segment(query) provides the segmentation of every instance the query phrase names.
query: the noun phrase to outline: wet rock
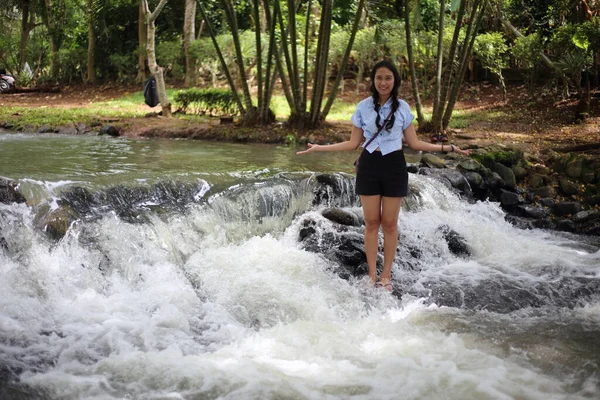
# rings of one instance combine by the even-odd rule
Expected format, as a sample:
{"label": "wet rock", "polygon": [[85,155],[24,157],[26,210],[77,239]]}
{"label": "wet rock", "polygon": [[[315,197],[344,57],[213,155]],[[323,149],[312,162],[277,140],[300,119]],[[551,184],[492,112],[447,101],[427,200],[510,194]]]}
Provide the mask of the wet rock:
{"label": "wet rock", "polygon": [[54,133],[55,131],[56,130],[48,125],[42,125],[37,131],[37,133]]}
{"label": "wet rock", "polygon": [[324,205],[330,207],[347,207],[359,204],[359,199],[355,192],[355,185],[354,178],[339,174],[320,174],[315,176],[316,183],[314,191],[313,205]]}
{"label": "wet rock", "polygon": [[565,168],[565,172],[567,176],[572,178],[576,178],[576,179],[581,177],[583,166],[583,159],[578,157],[568,162]]}
{"label": "wet rock", "polygon": [[78,219],[79,215],[74,210],[67,206],[62,206],[57,209],[52,211],[41,218],[39,222],[42,229],[49,238],[57,241],[63,238],[66,234],[72,223]]}
{"label": "wet rock", "polygon": [[593,219],[595,220],[586,221],[580,225],[577,226],[577,231],[582,234],[589,235],[600,236],[600,219]]}
{"label": "wet rock", "polygon": [[361,223],[358,217],[354,213],[337,208],[329,208],[322,211],[322,215],[329,220],[343,225],[354,226],[361,226]]}
{"label": "wet rock", "polygon": [[501,205],[505,207],[510,207],[515,206],[524,202],[524,200],[522,196],[516,193],[501,189],[500,198]]}
{"label": "wet rock", "polygon": [[579,193],[580,192],[579,185],[578,185],[574,182],[566,178],[563,178],[559,179],[559,186],[562,192],[566,195],[575,195]]}
{"label": "wet rock", "polygon": [[540,219],[536,219],[532,220],[532,224],[533,228],[542,229],[552,230],[557,229],[557,224],[554,220],[547,218],[542,218]]}
{"label": "wet rock", "polygon": [[600,211],[595,209],[593,210],[588,210],[577,212],[573,217],[573,221],[577,223],[581,223],[598,219],[600,219]]}
{"label": "wet rock", "polygon": [[418,173],[419,169],[419,164],[407,163],[407,171],[410,173]]}
{"label": "wet rock", "polygon": [[475,160],[468,158],[470,159],[465,159],[460,161],[457,166],[458,169],[464,171],[464,172],[468,172],[468,171],[480,173],[485,167],[481,164]]}
{"label": "wet rock", "polygon": [[536,189],[542,187],[545,183],[545,179],[544,175],[538,174],[537,173],[532,175],[529,179],[529,185],[532,189]]}
{"label": "wet rock", "polygon": [[549,210],[543,207],[541,207],[530,205],[520,205],[522,206],[518,206],[518,208],[521,212],[522,215],[534,218],[541,219],[545,218],[549,216]]}
{"label": "wet rock", "polygon": [[309,238],[317,232],[315,227],[316,225],[315,221],[311,219],[307,219],[302,222],[302,226],[299,231],[299,241],[302,242]]}
{"label": "wet rock", "polygon": [[564,220],[559,220],[557,223],[557,229],[562,230],[560,231],[574,232],[576,228],[575,224],[572,220],[566,219],[562,219]]}
{"label": "wet rock", "polygon": [[453,230],[447,225],[441,225],[437,230],[441,232],[444,239],[447,243],[448,247],[452,254],[461,257],[467,257],[471,255],[471,253],[468,247],[466,240],[460,234]]}
{"label": "wet rock", "polygon": [[463,174],[472,188],[482,188],[483,186],[483,178],[479,173],[472,171],[468,171]]}
{"label": "wet rock", "polygon": [[595,176],[594,172],[588,171],[582,173],[581,178],[582,182],[589,184],[593,183],[595,180]]}
{"label": "wet rock", "polygon": [[487,170],[490,171],[484,177],[484,181],[487,186],[491,188],[495,188],[504,186],[505,184],[504,180],[502,178],[498,173],[491,171]]}
{"label": "wet rock", "polygon": [[457,190],[462,194],[470,198],[472,197],[472,193],[471,188],[468,181],[462,173],[455,169],[444,169],[424,168],[419,169],[419,174],[434,177],[444,184],[449,188],[453,188]]}
{"label": "wet rock", "polygon": [[101,135],[108,135],[114,137],[116,137],[120,136],[119,130],[113,125],[103,125],[98,134]]}
{"label": "wet rock", "polygon": [[441,158],[434,155],[430,153],[425,153],[421,158],[421,165],[431,168],[446,168],[445,161]]}
{"label": "wet rock", "polygon": [[556,203],[556,202],[554,199],[550,198],[544,198],[540,199],[540,204],[545,207],[549,208],[553,208]]}
{"label": "wet rock", "polygon": [[332,230],[323,226],[311,218],[307,218],[302,223],[302,227],[299,233],[299,239],[303,248],[308,251],[321,254],[329,260],[334,262],[338,267],[336,272],[342,279],[348,279],[353,276],[358,277],[367,274],[366,257],[364,250],[364,237],[361,229],[353,227],[345,226],[336,224]]}
{"label": "wet rock", "polygon": [[555,189],[551,186],[545,186],[538,189],[533,192],[533,195],[537,197],[544,198],[554,197],[556,193]]}
{"label": "wet rock", "polygon": [[7,179],[0,178],[0,203],[6,204],[19,203],[25,203],[26,201],[25,197],[19,192],[18,185],[15,181]]}
{"label": "wet rock", "polygon": [[529,218],[520,217],[515,215],[507,214],[504,219],[512,225],[520,229],[531,229],[533,228],[533,224],[531,219]]}
{"label": "wet rock", "polygon": [[78,131],[76,127],[73,123],[71,123],[69,124],[59,128],[58,131],[59,134],[66,135],[74,135],[78,134]]}
{"label": "wet rock", "polygon": [[527,170],[524,168],[520,166],[516,166],[512,167],[512,170],[517,181],[517,182],[521,182],[527,175]]}
{"label": "wet rock", "polygon": [[578,202],[561,202],[557,204],[553,208],[554,213],[558,216],[563,216],[576,214],[578,212],[582,210],[582,204]]}
{"label": "wet rock", "polygon": [[76,129],[78,134],[84,134],[91,131],[91,130],[92,129],[85,124],[83,123],[79,123],[76,125]]}
{"label": "wet rock", "polygon": [[502,179],[508,187],[514,187],[516,184],[516,178],[514,173],[511,168],[507,167],[501,163],[497,162],[492,166],[492,171],[496,172]]}

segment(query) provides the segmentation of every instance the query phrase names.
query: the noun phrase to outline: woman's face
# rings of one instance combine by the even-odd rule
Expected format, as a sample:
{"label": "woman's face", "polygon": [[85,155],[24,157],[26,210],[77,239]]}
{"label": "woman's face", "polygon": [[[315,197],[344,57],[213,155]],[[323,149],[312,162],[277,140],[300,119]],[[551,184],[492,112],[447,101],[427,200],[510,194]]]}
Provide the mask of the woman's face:
{"label": "woman's face", "polygon": [[376,89],[380,96],[386,97],[390,95],[392,90],[394,86],[394,76],[391,70],[385,67],[381,67],[376,70],[374,82]]}

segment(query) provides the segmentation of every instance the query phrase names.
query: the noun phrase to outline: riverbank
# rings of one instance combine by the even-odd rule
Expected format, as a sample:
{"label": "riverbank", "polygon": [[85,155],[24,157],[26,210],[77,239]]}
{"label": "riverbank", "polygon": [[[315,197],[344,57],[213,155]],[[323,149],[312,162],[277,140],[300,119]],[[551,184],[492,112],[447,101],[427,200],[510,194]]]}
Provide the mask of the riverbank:
{"label": "riverbank", "polygon": [[[346,90],[338,102],[345,104],[345,112],[338,113],[320,128],[307,132],[291,131],[285,124],[286,110],[277,110],[278,122],[268,127],[244,128],[231,124],[222,124],[219,118],[177,114],[177,104],[173,108],[175,115],[172,119],[159,116],[160,106],[152,108],[145,105],[137,86],[126,87],[66,86],[58,93],[21,93],[0,95],[0,128],[7,132],[78,134],[92,134],[105,133],[128,137],[149,137],[203,139],[207,140],[288,144],[303,144],[308,141],[322,143],[341,141],[347,138],[351,129],[349,118],[353,103],[369,95],[364,91]],[[599,154],[599,149],[594,147],[600,139],[600,93],[593,94],[590,117],[583,121],[575,121],[576,100],[555,101],[552,95],[541,90],[537,98],[532,99],[521,86],[509,86],[507,101],[502,101],[499,89],[491,85],[482,84],[464,87],[462,99],[457,104],[451,125],[450,140],[463,147],[478,147],[494,144],[510,146],[535,154],[545,149],[570,149],[588,154]],[[410,93],[409,88],[403,88],[404,93]],[[425,113],[431,106],[425,103]],[[427,133],[421,136],[427,141]],[[412,104],[410,97],[406,100]]]}
{"label": "riverbank", "polygon": [[[549,96],[540,95],[533,102],[522,87],[512,87],[506,102],[499,101],[497,90],[494,86],[479,85],[465,89],[464,99],[458,103],[449,135],[450,143],[474,150],[475,164],[463,162],[452,154],[424,155],[420,167],[450,171],[432,173],[475,200],[498,201],[514,223],[525,228],[538,227],[596,235],[600,234],[600,94],[594,93],[591,115],[584,121],[575,121],[576,100],[553,102]],[[329,120],[318,129],[304,132],[291,130],[281,117],[272,126],[247,128],[225,119],[176,114],[171,119],[159,115],[160,106],[149,110],[139,99],[139,94],[109,88],[97,91],[69,88],[62,92],[44,95],[29,93],[13,97],[1,96],[0,127],[7,131],[71,135],[104,135],[138,138],[193,139],[227,142],[282,144],[302,148],[307,142],[332,143],[347,140],[351,130],[350,116],[344,120]],[[368,95],[347,91],[340,101],[349,104]],[[461,171],[461,180],[452,176],[452,170]],[[464,192],[465,181],[471,189],[469,193]],[[421,134],[422,140],[428,140],[427,134]]]}

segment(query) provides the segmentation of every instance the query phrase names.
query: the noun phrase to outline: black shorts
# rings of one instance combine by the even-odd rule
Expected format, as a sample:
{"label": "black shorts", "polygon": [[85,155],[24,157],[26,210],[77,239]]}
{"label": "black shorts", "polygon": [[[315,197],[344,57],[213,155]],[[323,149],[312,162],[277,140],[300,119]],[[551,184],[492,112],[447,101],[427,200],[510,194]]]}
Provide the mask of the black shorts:
{"label": "black shorts", "polygon": [[387,197],[406,197],[408,193],[408,175],[406,161],[402,150],[395,151],[384,156],[381,152],[375,150],[372,154],[364,149],[359,158],[359,163],[356,180],[356,195],[379,195]]}

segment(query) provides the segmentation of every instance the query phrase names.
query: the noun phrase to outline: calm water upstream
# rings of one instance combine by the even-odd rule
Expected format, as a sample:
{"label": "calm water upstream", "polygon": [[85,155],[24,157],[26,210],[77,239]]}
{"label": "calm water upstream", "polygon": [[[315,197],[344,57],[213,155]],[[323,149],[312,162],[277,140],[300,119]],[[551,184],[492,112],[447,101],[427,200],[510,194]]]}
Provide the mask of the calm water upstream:
{"label": "calm water upstream", "polygon": [[[401,299],[370,287],[361,279],[340,279],[338,265],[324,254],[307,251],[298,236],[307,219],[312,219],[323,241],[335,234],[336,228],[319,213],[330,205],[361,213],[353,191],[352,162],[357,153],[317,154],[300,157],[290,147],[205,142],[0,134],[0,177],[16,180],[28,203],[0,205],[0,399],[599,399],[600,391],[600,240],[541,230],[520,230],[507,223],[498,204],[486,202],[468,203],[429,176],[411,174],[410,183],[414,197],[400,213],[400,254],[393,270],[396,285],[404,294]],[[39,221],[68,203],[81,215],[60,241],[49,238]],[[472,256],[454,256],[438,230],[444,223],[465,238]],[[314,200],[323,172],[337,188]]]}

